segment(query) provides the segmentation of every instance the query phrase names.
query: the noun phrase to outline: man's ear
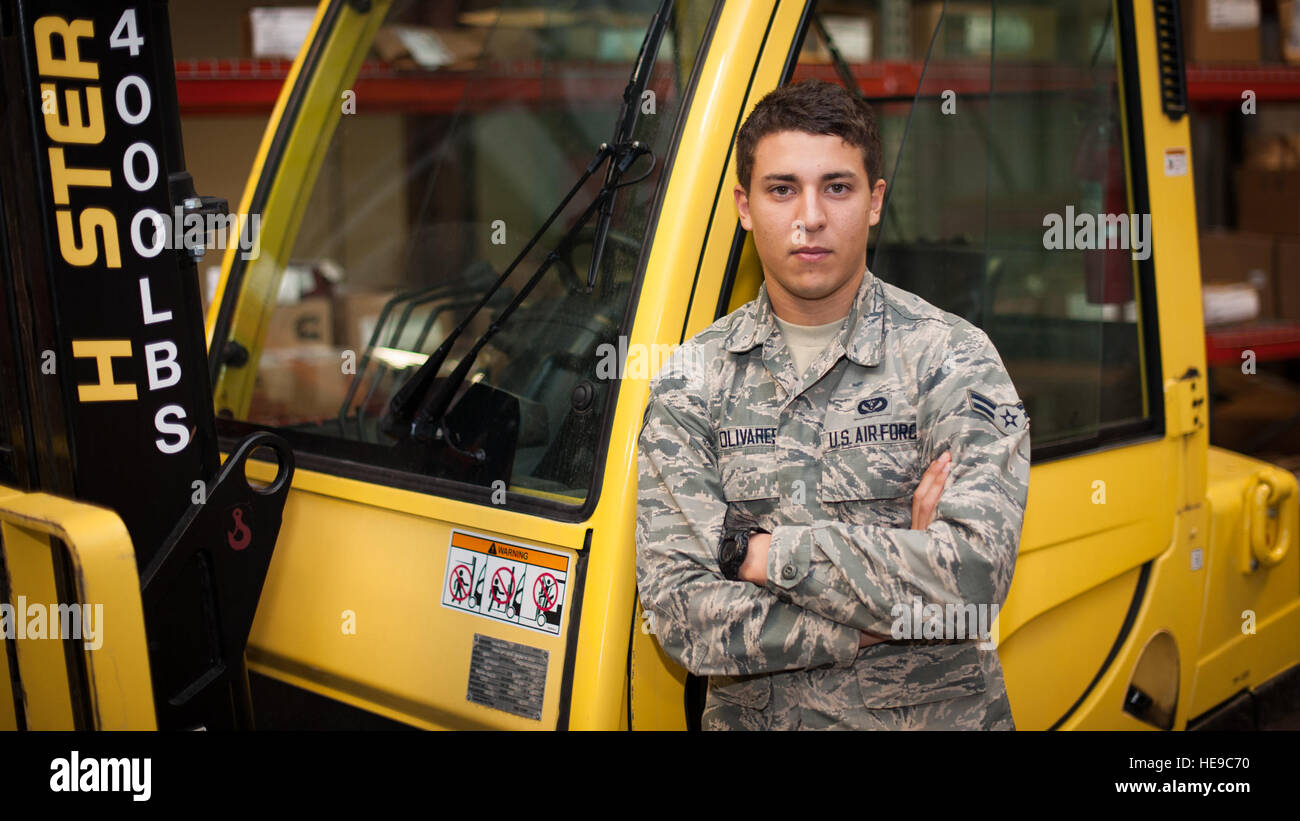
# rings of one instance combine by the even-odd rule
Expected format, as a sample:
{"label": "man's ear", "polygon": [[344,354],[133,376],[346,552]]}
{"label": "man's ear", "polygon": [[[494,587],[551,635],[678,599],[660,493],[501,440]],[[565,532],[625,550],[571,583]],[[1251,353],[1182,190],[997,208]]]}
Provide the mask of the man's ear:
{"label": "man's ear", "polygon": [[869,217],[869,225],[877,225],[880,221],[883,208],[884,198],[886,183],[883,177],[876,181],[872,189],[870,210]]}
{"label": "man's ear", "polygon": [[733,188],[733,194],[742,226],[747,231],[752,231],[752,222],[749,211],[748,194],[742,186],[738,184]]}

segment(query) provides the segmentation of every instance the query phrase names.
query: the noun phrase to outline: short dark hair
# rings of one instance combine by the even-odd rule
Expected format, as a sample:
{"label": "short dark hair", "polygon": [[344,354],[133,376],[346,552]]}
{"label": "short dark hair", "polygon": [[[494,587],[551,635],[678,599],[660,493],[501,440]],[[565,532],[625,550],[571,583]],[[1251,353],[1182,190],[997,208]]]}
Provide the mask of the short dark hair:
{"label": "short dark hair", "polygon": [[795,84],[780,87],[770,92],[759,101],[742,126],[737,137],[737,173],[740,184],[748,192],[752,175],[756,145],[767,135],[783,131],[798,131],[818,135],[834,135],[861,149],[870,187],[881,177],[882,147],[874,113],[869,102],[840,85],[815,79],[808,79]]}

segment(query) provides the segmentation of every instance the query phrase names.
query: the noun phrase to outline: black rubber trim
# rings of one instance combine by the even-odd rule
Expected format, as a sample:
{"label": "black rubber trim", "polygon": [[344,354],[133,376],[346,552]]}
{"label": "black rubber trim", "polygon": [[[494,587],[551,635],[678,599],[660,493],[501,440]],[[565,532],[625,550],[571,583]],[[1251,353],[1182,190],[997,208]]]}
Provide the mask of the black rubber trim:
{"label": "black rubber trim", "polygon": [[585,574],[593,536],[592,530],[588,528],[585,535],[583,550],[578,553],[575,563],[574,571],[569,583],[569,589],[574,592],[570,604],[572,614],[569,620],[565,644],[565,655],[560,690],[559,709],[556,726],[556,730],[567,730],[569,726],[573,683],[575,671],[579,632],[585,586]]}
{"label": "black rubber trim", "polygon": [[[1140,75],[1133,6],[1131,2],[1118,2],[1116,20],[1119,31],[1121,77],[1135,78],[1132,82],[1125,82],[1123,92],[1133,204],[1137,214],[1150,214],[1149,173],[1146,161],[1144,125],[1142,109],[1142,79]],[[1160,330],[1156,285],[1156,259],[1154,237],[1147,237],[1153,248],[1147,259],[1138,261],[1138,292],[1141,298],[1143,339],[1147,377],[1146,391],[1150,405],[1150,414],[1147,431],[1163,438],[1166,432],[1165,422]],[[1098,446],[1115,439],[1104,431],[1098,437]]]}
{"label": "black rubber trim", "polygon": [[[262,213],[287,144],[298,123],[298,116],[309,85],[317,70],[327,43],[332,37],[333,29],[344,4],[344,0],[332,0],[323,17],[317,35],[313,40],[285,107],[261,170],[249,207],[249,214]],[[242,284],[247,261],[235,254],[227,280],[208,355],[211,386],[215,390],[220,372],[225,343],[229,336],[231,322]]]}
{"label": "black rubber trim", "polygon": [[[758,52],[758,57],[755,61],[731,135],[726,154],[722,163],[723,175],[718,184],[706,224],[712,225],[721,200],[723,190],[727,184],[726,169],[735,147],[735,139],[739,129],[742,124],[759,64],[766,46],[779,4],[774,6],[764,31]],[[707,239],[701,249],[692,281],[685,312],[680,338],[684,342],[703,265],[703,260],[708,244]]]}
{"label": "black rubber trim", "polygon": [[1162,112],[1175,122],[1187,114],[1187,92],[1184,49],[1182,43],[1182,27],[1178,0],[1154,0],[1153,5],[1160,80]]}
{"label": "black rubber trim", "polygon": [[[715,321],[727,315],[738,267],[748,232],[743,227],[738,218],[720,290],[714,317]],[[816,13],[817,0],[811,0],[805,7],[797,27],[792,49],[787,55],[777,87],[786,85],[793,75],[809,28]]]}
{"label": "black rubber trim", "polygon": [[748,233],[738,219],[737,224],[734,232],[726,266],[720,288],[714,316],[715,321],[730,313],[729,308],[738,267]]}
{"label": "black rubber trim", "polygon": [[1051,731],[1056,730],[1074,714],[1091,693],[1099,681],[1112,664],[1131,631],[1144,598],[1153,563],[1150,560],[1143,564],[1125,619],[1111,648],[1096,674],[1083,692],[1070,708],[1047,729]]}
{"label": "black rubber trim", "polygon": [[625,680],[626,722],[626,730],[630,732],[633,728],[633,712],[632,701],[633,693],[632,666],[633,644],[636,630],[639,622],[637,615],[639,608],[639,593],[634,591],[631,625],[629,633],[628,646],[626,657]]}

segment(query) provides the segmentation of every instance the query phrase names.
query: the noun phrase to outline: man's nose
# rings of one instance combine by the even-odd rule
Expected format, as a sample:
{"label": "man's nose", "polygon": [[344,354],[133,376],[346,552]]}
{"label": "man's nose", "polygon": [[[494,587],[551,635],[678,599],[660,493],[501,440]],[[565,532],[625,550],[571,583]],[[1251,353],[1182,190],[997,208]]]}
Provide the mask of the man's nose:
{"label": "man's nose", "polygon": [[796,218],[802,226],[805,232],[812,233],[824,228],[826,218],[820,192],[814,189],[808,189],[800,196],[798,211]]}

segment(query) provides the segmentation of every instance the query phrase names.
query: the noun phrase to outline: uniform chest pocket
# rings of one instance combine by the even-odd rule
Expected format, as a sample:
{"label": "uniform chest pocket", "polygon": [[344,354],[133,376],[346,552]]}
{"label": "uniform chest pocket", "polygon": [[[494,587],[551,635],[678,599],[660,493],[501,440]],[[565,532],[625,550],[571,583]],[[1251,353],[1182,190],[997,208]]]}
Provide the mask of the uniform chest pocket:
{"label": "uniform chest pocket", "polygon": [[913,495],[923,472],[920,462],[919,442],[914,441],[897,442],[831,449],[824,453],[821,462],[821,478],[818,489],[818,499],[824,502],[843,502],[859,500],[884,500]]}
{"label": "uniform chest pocket", "polygon": [[725,500],[735,502],[774,498],[778,496],[778,479],[779,467],[772,447],[767,449],[726,451],[718,458]]}

